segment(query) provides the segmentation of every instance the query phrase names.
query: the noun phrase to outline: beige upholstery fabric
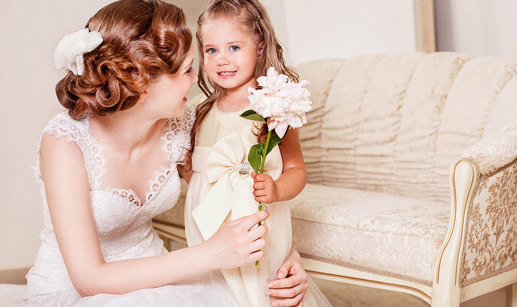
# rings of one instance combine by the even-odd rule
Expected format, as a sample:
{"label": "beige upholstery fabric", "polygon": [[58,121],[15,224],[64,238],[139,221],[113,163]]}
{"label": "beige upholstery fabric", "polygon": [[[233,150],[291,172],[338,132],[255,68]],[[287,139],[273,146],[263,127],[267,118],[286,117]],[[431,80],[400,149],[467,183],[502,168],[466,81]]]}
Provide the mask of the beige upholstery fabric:
{"label": "beige upholstery fabric", "polygon": [[375,192],[308,184],[300,196],[292,202],[293,246],[304,256],[342,265],[399,277],[425,284],[430,284],[432,279],[432,261],[446,233],[450,214],[450,207],[439,203]]}
{"label": "beige upholstery fabric", "polygon": [[[499,93],[515,72],[515,63],[496,58],[475,58],[453,53],[438,53],[430,54],[412,53],[392,55],[376,55],[357,57],[335,64],[338,68],[335,78],[331,83],[327,100],[324,104],[324,112],[319,107],[322,103],[316,99],[325,97],[318,94],[312,99],[318,107],[313,113],[322,114],[321,139],[315,139],[314,125],[302,128],[301,139],[309,170],[309,181],[326,185],[382,191],[450,203],[449,174],[450,165],[457,160],[464,151],[482,136],[491,108]],[[303,79],[318,80],[317,88],[323,88],[327,81],[323,76],[332,75],[335,68],[329,70],[324,60],[304,64],[300,74]]]}
{"label": "beige upholstery fabric", "polygon": [[460,275],[460,284],[464,286],[479,280],[513,268],[517,267],[517,161],[489,177],[482,179],[475,193],[468,216],[467,232],[465,239],[465,253],[463,254]]}

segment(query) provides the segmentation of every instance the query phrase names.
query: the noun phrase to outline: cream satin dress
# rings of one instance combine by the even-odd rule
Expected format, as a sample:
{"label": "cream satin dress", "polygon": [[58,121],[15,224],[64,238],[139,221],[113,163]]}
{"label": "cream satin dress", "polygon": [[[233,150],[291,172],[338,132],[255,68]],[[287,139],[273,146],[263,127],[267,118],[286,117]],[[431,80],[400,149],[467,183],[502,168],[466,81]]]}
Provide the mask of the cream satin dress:
{"label": "cream satin dress", "polygon": [[[215,104],[205,118],[197,135],[192,158],[192,168],[194,172],[190,181],[185,208],[185,227],[188,246],[198,245],[215,233],[219,227],[227,221],[258,212],[258,205],[253,196],[253,180],[248,171],[247,156],[250,148],[257,143],[257,123],[238,116],[248,108],[233,112],[222,112]],[[276,273],[291,250],[292,237],[290,208],[288,202],[266,204],[271,216],[266,221],[269,230],[264,239],[266,240],[265,255],[257,266],[253,263],[243,267],[213,273],[212,280],[224,280],[233,293],[240,306],[270,306],[270,300],[267,291],[267,283],[276,279]],[[272,176],[276,181],[282,173],[282,157],[277,145],[267,156],[264,172]],[[329,306],[328,301],[312,282],[304,299],[304,306]]]}

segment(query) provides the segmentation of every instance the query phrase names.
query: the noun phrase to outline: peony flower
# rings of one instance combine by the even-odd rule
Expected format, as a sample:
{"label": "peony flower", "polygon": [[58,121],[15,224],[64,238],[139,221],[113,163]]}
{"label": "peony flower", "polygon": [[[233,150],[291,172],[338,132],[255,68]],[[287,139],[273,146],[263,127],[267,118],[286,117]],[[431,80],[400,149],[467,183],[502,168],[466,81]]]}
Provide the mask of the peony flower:
{"label": "peony flower", "polygon": [[248,88],[248,90],[251,110],[252,109],[264,118],[268,118],[268,130],[274,130],[279,137],[283,138],[289,127],[296,128],[303,126],[306,122],[305,113],[311,110],[310,92],[304,86],[309,82],[304,80],[298,83],[293,82],[285,75],[277,73],[273,67],[269,67],[266,76],[259,77],[257,81],[261,89]]}
{"label": "peony flower", "polygon": [[102,43],[103,39],[100,33],[95,31],[91,32],[86,28],[64,36],[58,44],[54,52],[54,64],[57,69],[67,69],[71,71],[76,75],[81,75],[84,69],[84,65],[83,54],[94,50]]}

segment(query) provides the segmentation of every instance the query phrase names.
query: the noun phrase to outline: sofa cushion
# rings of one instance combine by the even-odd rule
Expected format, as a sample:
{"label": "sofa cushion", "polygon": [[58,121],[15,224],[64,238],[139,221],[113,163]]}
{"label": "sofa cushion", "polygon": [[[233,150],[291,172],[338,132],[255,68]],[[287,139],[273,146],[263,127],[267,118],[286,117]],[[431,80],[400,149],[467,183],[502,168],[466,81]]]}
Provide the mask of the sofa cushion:
{"label": "sofa cushion", "polygon": [[315,184],[308,184],[303,192],[292,202],[293,245],[303,256],[353,268],[405,279],[423,284],[430,285],[433,277],[432,270],[433,262],[446,233],[450,215],[450,206],[434,202],[370,191],[331,187]]}

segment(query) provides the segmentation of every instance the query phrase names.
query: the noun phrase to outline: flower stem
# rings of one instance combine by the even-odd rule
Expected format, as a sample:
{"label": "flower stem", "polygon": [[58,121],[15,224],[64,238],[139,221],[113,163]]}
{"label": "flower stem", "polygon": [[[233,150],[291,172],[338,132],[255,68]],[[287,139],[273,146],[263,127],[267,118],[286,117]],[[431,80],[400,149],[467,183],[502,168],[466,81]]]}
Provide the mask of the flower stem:
{"label": "flower stem", "polygon": [[[267,138],[262,156],[261,163],[259,171],[260,174],[263,174],[264,166],[266,157],[271,135],[271,131],[268,131]],[[259,201],[258,206],[258,210],[262,212],[263,206]],[[258,259],[255,264],[257,267],[259,263]],[[258,224],[259,226],[263,223],[259,222]]]}

